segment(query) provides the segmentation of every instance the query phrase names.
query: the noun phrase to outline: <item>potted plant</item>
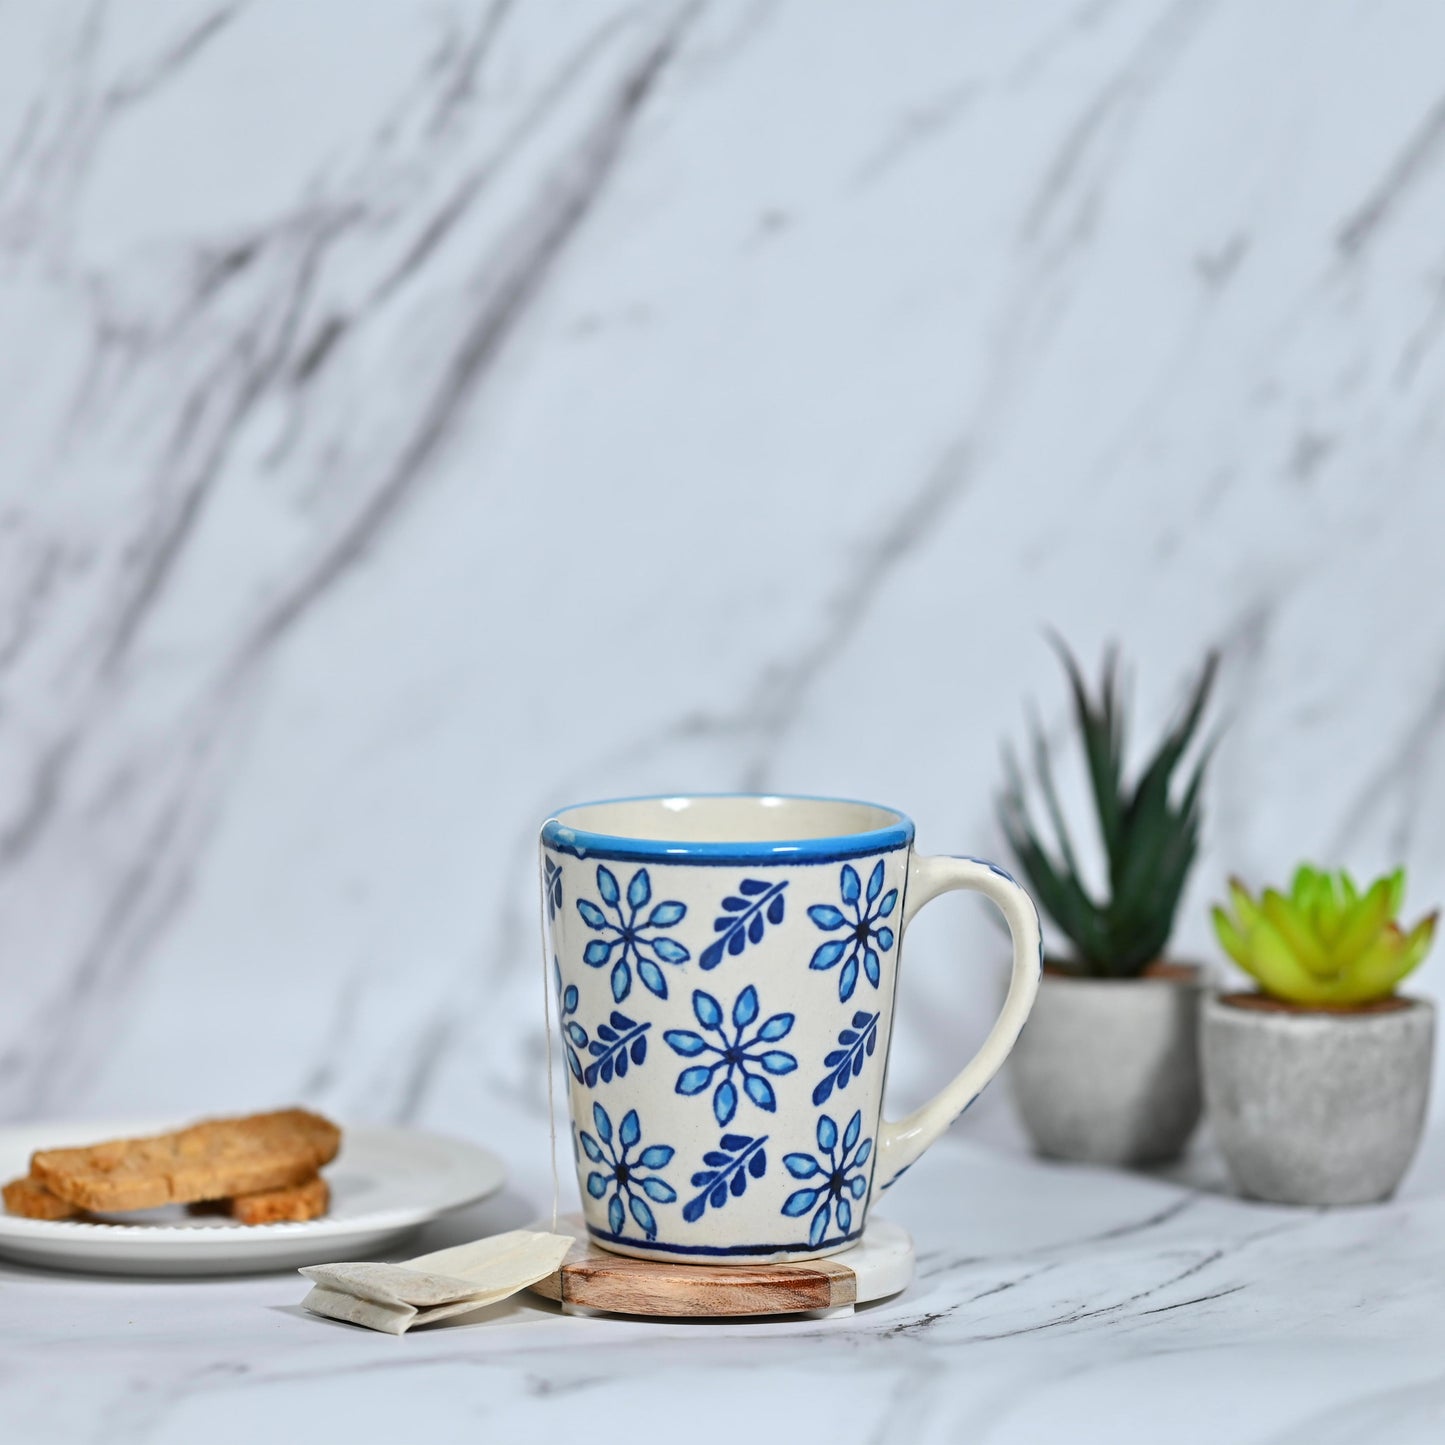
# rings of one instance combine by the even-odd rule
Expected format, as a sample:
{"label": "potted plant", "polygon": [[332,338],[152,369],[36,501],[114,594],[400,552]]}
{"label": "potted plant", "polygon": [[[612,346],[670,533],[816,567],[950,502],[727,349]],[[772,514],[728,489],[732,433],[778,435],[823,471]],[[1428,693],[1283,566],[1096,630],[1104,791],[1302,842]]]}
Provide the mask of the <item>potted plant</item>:
{"label": "potted plant", "polygon": [[1438,916],[1433,913],[1406,932],[1396,920],[1405,894],[1405,871],[1396,870],[1360,892],[1347,872],[1328,873],[1306,866],[1298,869],[1288,896],[1268,888],[1257,901],[1237,879],[1229,883],[1233,914],[1218,906],[1212,911],[1216,933],[1227,954],[1259,984],[1259,991],[1219,993],[1205,1003],[1202,1038],[1206,1094],[1213,1129],[1236,1185],[1247,1196],[1283,1203],[1323,1205],[1377,1202],[1392,1195],[1416,1153],[1427,1109],[1433,1056],[1434,1008],[1425,1000],[1399,997],[1394,990],[1428,953]]}
{"label": "potted plant", "polygon": [[1197,1048],[1201,970],[1167,958],[1166,951],[1198,842],[1202,783],[1209,749],[1198,758],[1181,789],[1173,783],[1204,715],[1218,660],[1211,654],[1190,689],[1185,706],[1132,784],[1124,776],[1126,710],[1121,695],[1116,651],[1107,652],[1097,698],[1091,697],[1078,665],[1062,643],[1056,643],[1068,675],[1076,729],[1085,761],[1104,856],[1105,896],[1099,899],[1086,883],[1058,799],[1042,727],[1034,722],[1032,748],[1037,785],[1056,838],[1056,854],[1046,847],[1030,817],[1022,775],[1011,753],[1005,749],[1006,785],[998,804],[1002,827],[1033,897],[1071,947],[1047,957],[1037,1003],[1011,1060],[1011,1085],[1022,1119],[1039,1152],[1051,1156],[1120,1166],[1165,1162],[1181,1154],[1202,1111]]}

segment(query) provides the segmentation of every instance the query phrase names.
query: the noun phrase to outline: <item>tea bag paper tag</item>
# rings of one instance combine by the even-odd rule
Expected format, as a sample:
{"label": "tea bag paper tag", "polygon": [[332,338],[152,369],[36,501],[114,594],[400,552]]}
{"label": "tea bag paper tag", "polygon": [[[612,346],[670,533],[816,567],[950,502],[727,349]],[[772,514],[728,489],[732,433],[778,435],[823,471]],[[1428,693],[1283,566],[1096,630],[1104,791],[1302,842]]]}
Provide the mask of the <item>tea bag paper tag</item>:
{"label": "tea bag paper tag", "polygon": [[313,1281],[314,1287],[302,1303],[312,1313],[399,1335],[418,1324],[423,1324],[500,1302],[557,1270],[574,1243],[572,1236],[519,1230],[420,1256],[401,1265],[375,1262],[346,1262],[302,1268],[300,1273]]}

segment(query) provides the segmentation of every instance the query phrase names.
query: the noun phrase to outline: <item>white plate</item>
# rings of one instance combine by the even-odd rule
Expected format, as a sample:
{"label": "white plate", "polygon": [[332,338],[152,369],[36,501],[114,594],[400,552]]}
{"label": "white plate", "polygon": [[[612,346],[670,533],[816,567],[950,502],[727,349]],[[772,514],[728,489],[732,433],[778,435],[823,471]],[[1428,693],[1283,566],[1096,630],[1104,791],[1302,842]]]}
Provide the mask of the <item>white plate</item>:
{"label": "white plate", "polygon": [[[30,1264],[109,1273],[162,1274],[207,1274],[289,1269],[306,1264],[362,1259],[424,1223],[494,1193],[504,1184],[505,1170],[494,1154],[469,1142],[414,1130],[383,1127],[344,1128],[341,1152],[325,1172],[333,1194],[329,1215],[312,1222],[243,1226],[224,1217],[191,1216],[180,1206],[102,1218],[95,1222],[29,1220],[0,1212],[0,1254]],[[144,1136],[179,1127],[174,1121],[149,1121],[0,1127],[0,1183],[28,1172],[30,1155],[35,1149],[82,1145],[111,1138]]]}

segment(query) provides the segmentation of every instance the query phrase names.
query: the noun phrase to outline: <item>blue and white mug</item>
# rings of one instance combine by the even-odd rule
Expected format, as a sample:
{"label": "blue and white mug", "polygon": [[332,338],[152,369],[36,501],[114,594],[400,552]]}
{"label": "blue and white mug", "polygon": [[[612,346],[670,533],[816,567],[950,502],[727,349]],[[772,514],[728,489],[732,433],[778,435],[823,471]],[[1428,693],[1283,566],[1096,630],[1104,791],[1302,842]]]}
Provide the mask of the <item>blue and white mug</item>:
{"label": "blue and white mug", "polygon": [[[911,819],[889,808],[838,799],[726,795],[627,799],[568,807],[547,820],[541,831],[541,864],[547,932],[567,1070],[574,1150],[587,1226],[596,1243],[621,1254],[698,1263],[773,1262],[823,1256],[845,1248],[862,1234],[872,1198],[891,1185],[976,1097],[1010,1052],[1035,998],[1041,963],[1039,921],[1029,896],[995,865],[968,858],[918,856]],[[981,892],[999,906],[1012,935],[1014,967],[1006,1002],[982,1049],[939,1095],[898,1123],[881,1118],[900,949],[909,923],[926,901],[956,888]]]}

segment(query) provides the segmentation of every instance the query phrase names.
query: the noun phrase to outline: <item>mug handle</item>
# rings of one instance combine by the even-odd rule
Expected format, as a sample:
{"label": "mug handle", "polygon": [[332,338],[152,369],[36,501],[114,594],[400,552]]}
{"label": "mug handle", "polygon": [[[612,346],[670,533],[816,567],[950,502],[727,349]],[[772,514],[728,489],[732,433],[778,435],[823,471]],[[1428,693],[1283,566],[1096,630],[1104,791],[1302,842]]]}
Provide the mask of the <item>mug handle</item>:
{"label": "mug handle", "polygon": [[1037,912],[1028,894],[1003,870],[988,862],[966,857],[910,857],[905,907],[901,927],[903,936],[921,907],[947,891],[966,890],[982,893],[1001,910],[1011,935],[1013,950],[1011,979],[1005,1003],[982,1047],[955,1078],[933,1098],[897,1123],[883,1120],[880,1129],[879,1172],[886,1190],[946,1129],[972,1103],[997,1072],[1017,1040],[1037,994],[1042,968],[1042,944]]}

